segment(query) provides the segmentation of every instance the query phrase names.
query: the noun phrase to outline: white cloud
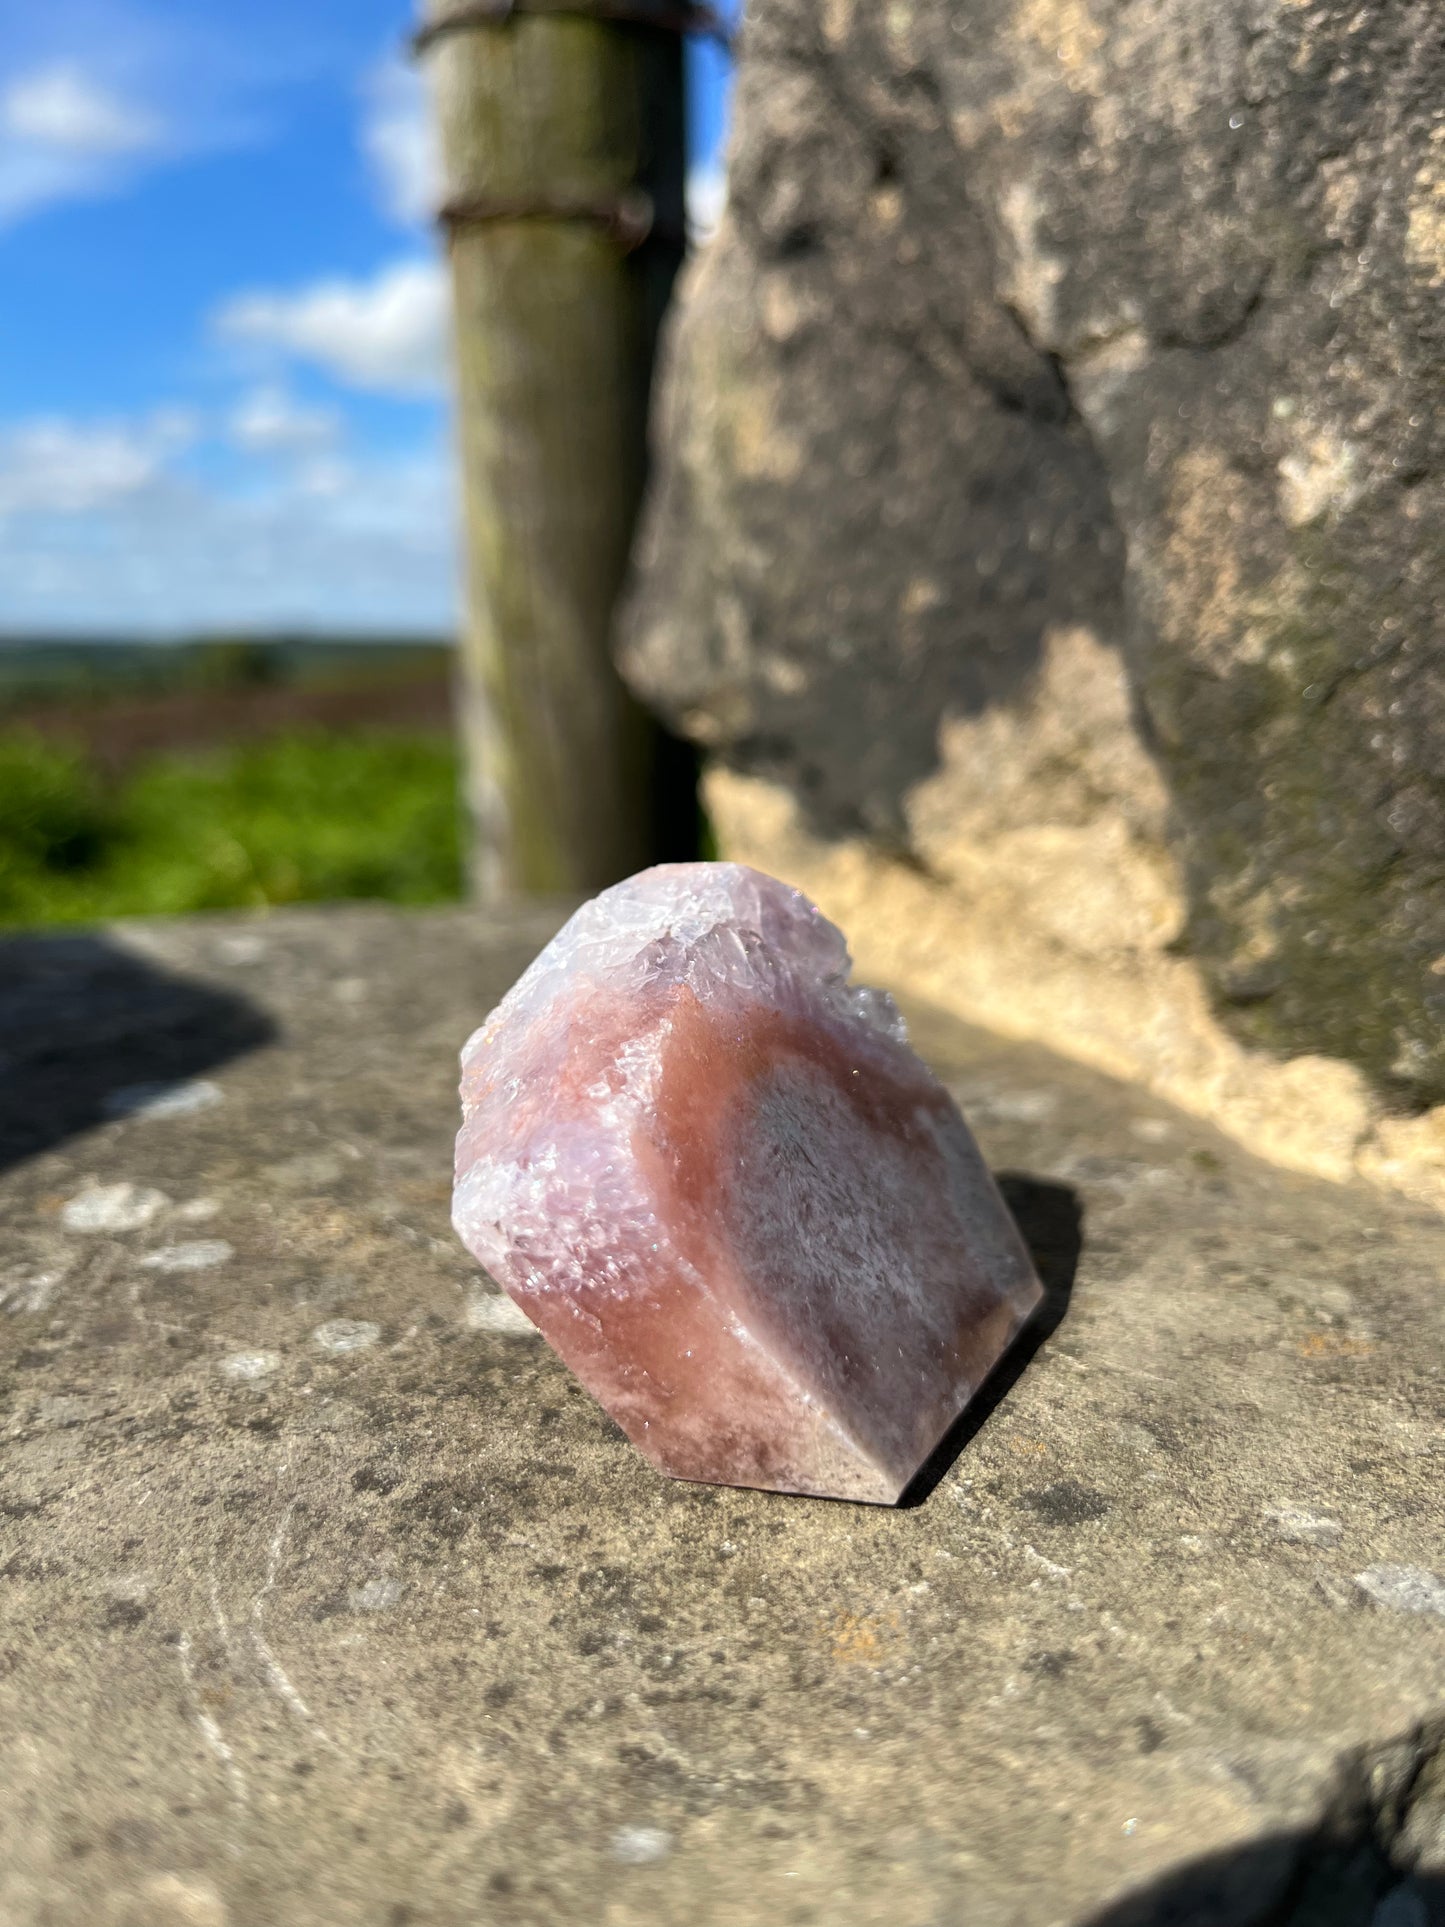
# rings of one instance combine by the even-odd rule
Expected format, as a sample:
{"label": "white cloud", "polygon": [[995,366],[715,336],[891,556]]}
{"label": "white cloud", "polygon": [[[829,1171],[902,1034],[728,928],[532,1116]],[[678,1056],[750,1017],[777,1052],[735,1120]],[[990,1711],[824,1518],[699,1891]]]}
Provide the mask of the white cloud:
{"label": "white cloud", "polygon": [[390,60],[374,71],[364,86],[365,111],[361,131],[362,147],[370,167],[383,211],[391,218],[406,225],[429,221],[442,200],[442,167],[430,88],[421,70],[397,60]]}
{"label": "white cloud", "polygon": [[239,447],[259,453],[289,453],[315,450],[334,442],[340,431],[340,417],[334,409],[309,408],[295,401],[283,388],[266,385],[246,396],[231,414],[228,425],[231,438]]}
{"label": "white cloud", "polygon": [[[437,394],[445,384],[448,305],[447,275],[437,259],[420,254],[384,265],[368,279],[321,278],[296,290],[256,290],[239,293],[222,305],[213,318],[218,334],[280,360],[310,363],[353,388],[400,396]],[[442,173],[429,90],[424,78],[414,69],[392,58],[373,69],[362,85],[363,113],[359,138],[383,212],[399,224],[412,226],[430,219],[440,202]],[[268,438],[276,445],[290,438],[289,428],[268,405],[235,424],[235,433],[255,447]]]}
{"label": "white cloud", "polygon": [[128,185],[138,165],[158,154],[167,141],[164,128],[156,117],[72,62],[55,62],[36,68],[11,80],[0,93],[0,225],[8,225],[52,202],[108,195]]}
{"label": "white cloud", "polygon": [[447,630],[455,625],[456,572],[452,467],[438,430],[412,449],[396,455],[348,455],[339,447],[226,451],[235,417],[218,423],[209,439],[180,411],[162,411],[137,420],[94,423],[48,419],[0,428],[0,630],[178,633],[216,627],[339,627],[380,630]]}
{"label": "white cloud", "polygon": [[33,513],[77,514],[101,507],[144,490],[159,477],[172,457],[194,440],[197,425],[181,411],[159,411],[142,421],[80,424],[57,418],[41,418],[0,431],[0,518]]}
{"label": "white cloud", "polygon": [[254,292],[235,296],[220,309],[214,320],[221,335],[321,367],[345,384],[380,393],[415,395],[437,392],[444,383],[448,308],[446,278],[440,262],[414,258],[390,265],[365,282],[325,279],[293,293]]}
{"label": "white cloud", "polygon": [[155,119],[94,80],[75,64],[60,62],[13,80],[0,96],[0,131],[6,138],[88,155],[113,155],[148,148],[157,142],[160,131]]}

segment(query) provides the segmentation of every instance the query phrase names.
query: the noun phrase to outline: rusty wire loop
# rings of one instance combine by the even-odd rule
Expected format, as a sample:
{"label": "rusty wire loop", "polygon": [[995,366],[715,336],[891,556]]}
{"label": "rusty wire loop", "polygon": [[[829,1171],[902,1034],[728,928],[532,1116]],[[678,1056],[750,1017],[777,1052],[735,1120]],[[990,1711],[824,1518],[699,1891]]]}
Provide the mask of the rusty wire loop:
{"label": "rusty wire loop", "polygon": [[[460,32],[503,28],[520,15],[585,18],[685,35],[695,34],[716,38],[730,51],[733,43],[723,19],[713,7],[690,0],[464,0],[419,27],[408,43],[414,56],[420,56],[441,40]],[[685,232],[658,221],[652,197],[638,188],[613,198],[583,198],[541,193],[528,196],[475,194],[452,197],[438,211],[438,222],[449,231],[472,226],[535,220],[590,223],[604,230],[624,253],[632,253],[649,242],[685,250]]]}
{"label": "rusty wire loop", "polygon": [[438,212],[439,221],[447,230],[469,226],[537,220],[590,223],[604,230],[624,253],[632,253],[649,241],[684,248],[684,235],[657,221],[652,197],[638,188],[614,198],[590,198],[556,195],[461,195],[446,202]]}
{"label": "rusty wire loop", "polygon": [[711,37],[731,49],[732,40],[724,21],[713,7],[688,0],[467,0],[419,27],[408,43],[414,56],[425,52],[438,41],[454,33],[503,26],[522,14],[578,17],[652,28],[664,32]]}

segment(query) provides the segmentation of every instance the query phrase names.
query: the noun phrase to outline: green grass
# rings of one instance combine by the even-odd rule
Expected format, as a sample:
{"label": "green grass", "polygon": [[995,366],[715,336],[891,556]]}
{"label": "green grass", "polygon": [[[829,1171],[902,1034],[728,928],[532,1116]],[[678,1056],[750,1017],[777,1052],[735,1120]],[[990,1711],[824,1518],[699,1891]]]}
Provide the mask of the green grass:
{"label": "green grass", "polygon": [[456,751],[445,738],[382,735],[347,739],[321,732],[305,732],[201,754],[156,756],[113,789],[102,784],[81,754],[17,731],[0,737],[0,924],[33,924],[354,898],[421,904],[456,898],[461,891],[461,838]]}

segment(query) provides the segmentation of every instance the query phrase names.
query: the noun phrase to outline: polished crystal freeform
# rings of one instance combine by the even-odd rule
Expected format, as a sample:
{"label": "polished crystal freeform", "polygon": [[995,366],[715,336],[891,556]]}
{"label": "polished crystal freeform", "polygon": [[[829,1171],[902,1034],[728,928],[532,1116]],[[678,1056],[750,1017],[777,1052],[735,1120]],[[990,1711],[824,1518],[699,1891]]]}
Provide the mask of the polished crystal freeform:
{"label": "polished crystal freeform", "polygon": [[736,863],[696,863],[656,867],[606,891],[577,912],[463,1049],[463,1124],[457,1144],[454,1220],[461,1238],[649,1459],[675,1477],[888,1503],[896,1500],[1042,1297],[1027,1251],[951,1098],[912,1051],[890,998],[852,985],[844,937],[797,890]]}

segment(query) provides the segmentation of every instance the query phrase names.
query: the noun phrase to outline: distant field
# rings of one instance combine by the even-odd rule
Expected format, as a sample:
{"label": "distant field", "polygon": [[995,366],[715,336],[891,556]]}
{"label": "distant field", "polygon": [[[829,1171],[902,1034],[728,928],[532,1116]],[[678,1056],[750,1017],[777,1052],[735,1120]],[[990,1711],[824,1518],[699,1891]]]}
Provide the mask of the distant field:
{"label": "distant field", "polygon": [[302,637],[291,638],[209,637],[177,642],[104,642],[81,637],[37,639],[0,634],[0,701],[7,709],[60,698],[109,700],[121,696],[186,689],[213,690],[263,686],[311,686],[328,683],[361,683],[398,675],[447,678],[453,650],[443,638],[370,639]]}
{"label": "distant field", "polygon": [[423,904],[459,895],[462,867],[457,764],[450,718],[451,651],[441,646],[304,642],[216,642],[165,648],[64,644],[0,647],[0,924],[29,924],[357,897]]}

